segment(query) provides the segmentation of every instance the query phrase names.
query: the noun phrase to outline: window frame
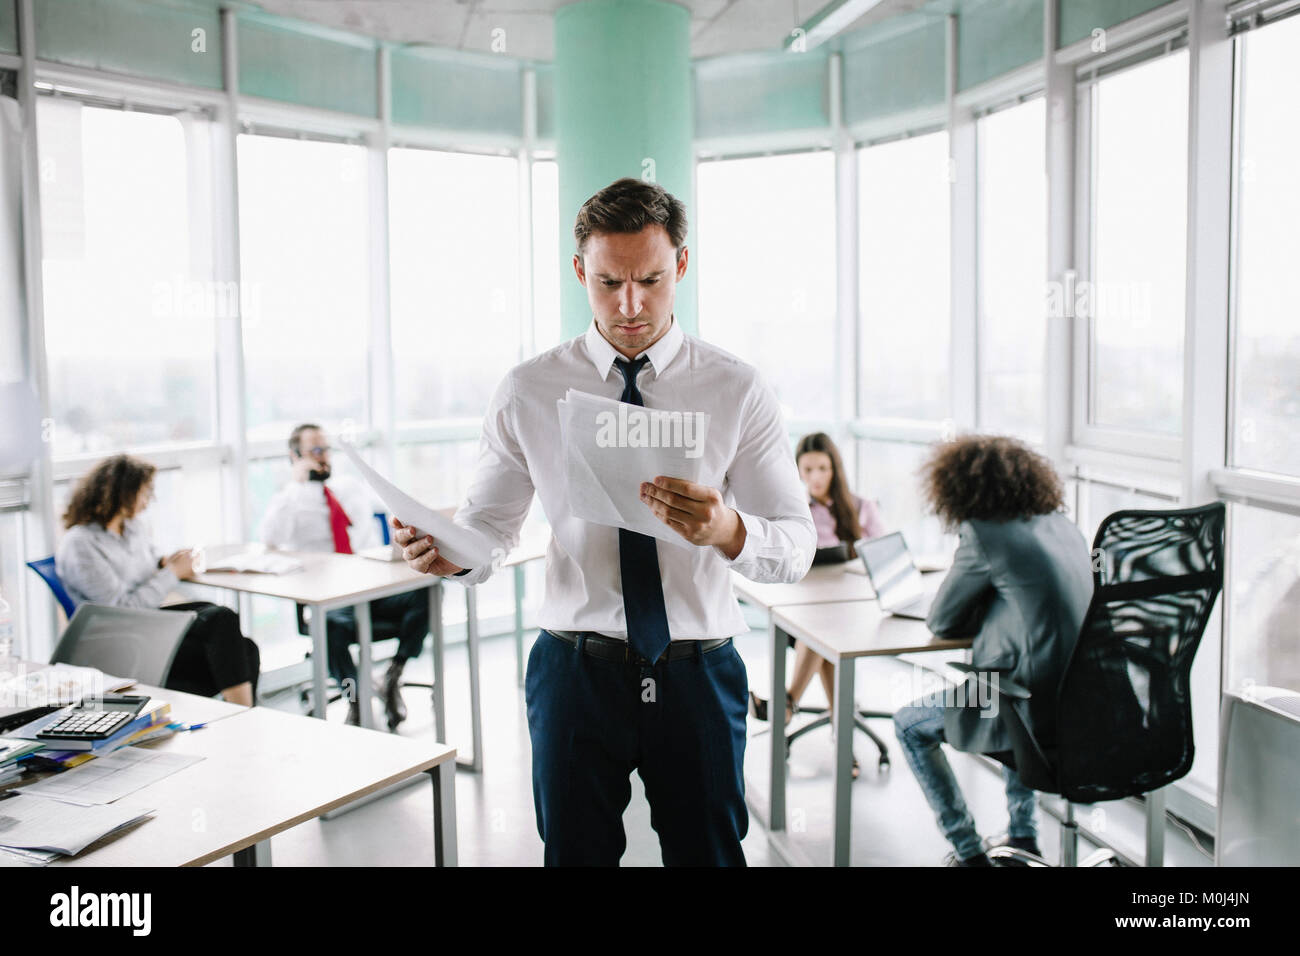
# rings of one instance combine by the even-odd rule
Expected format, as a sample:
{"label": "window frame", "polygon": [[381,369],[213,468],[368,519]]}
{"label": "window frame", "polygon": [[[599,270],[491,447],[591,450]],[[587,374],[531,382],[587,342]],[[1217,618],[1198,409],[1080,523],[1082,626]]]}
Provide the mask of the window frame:
{"label": "window frame", "polygon": [[[1095,316],[1081,317],[1072,318],[1072,364],[1071,443],[1076,446],[1106,450],[1157,461],[1181,462],[1186,429],[1186,408],[1179,408],[1183,421],[1180,435],[1172,435],[1094,424],[1093,417],[1097,366],[1094,328]],[[1097,80],[1075,80],[1075,221],[1073,282],[1093,281],[1096,255],[1095,205],[1097,189],[1098,118],[1095,106]],[[1145,57],[1106,74],[1112,76],[1142,66],[1186,47],[1177,47]],[[1125,48],[1120,48],[1105,55],[1106,60],[1125,59]]]}

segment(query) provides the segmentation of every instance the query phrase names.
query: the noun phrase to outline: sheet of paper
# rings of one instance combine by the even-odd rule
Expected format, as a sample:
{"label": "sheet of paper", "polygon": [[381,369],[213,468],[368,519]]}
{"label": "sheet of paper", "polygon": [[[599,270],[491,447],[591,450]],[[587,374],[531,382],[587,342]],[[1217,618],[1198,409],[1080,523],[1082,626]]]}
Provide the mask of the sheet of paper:
{"label": "sheet of paper", "polygon": [[152,808],[117,805],[78,806],[58,800],[28,794],[20,791],[18,796],[0,802],[0,846],[37,850],[52,850],[73,856],[95,841],[152,813]]}
{"label": "sheet of paper", "polygon": [[421,534],[431,535],[443,557],[462,568],[476,568],[492,562],[494,546],[486,537],[472,530],[457,525],[450,519],[423,505],[393,484],[368,465],[350,445],[340,443],[341,447],[366,481],[384,503],[391,516],[414,528]]}
{"label": "sheet of paper", "polygon": [[22,850],[8,847],[0,847],[0,866],[7,867],[43,866],[60,856],[56,852],[46,851]]}
{"label": "sheet of paper", "polygon": [[201,761],[201,756],[127,747],[108,755],[100,757],[74,769],[47,778],[24,788],[22,793],[52,798],[82,806],[110,803]]}
{"label": "sheet of paper", "polygon": [[662,475],[698,482],[709,421],[707,413],[647,409],[571,389],[558,404],[568,483],[568,501],[575,516],[593,523],[627,528],[683,548],[695,547],[660,520],[640,498],[640,484]]}
{"label": "sheet of paper", "polygon": [[30,670],[20,663],[15,673],[6,674],[0,670],[0,707],[32,707],[76,703],[88,696],[101,696],[132,685],[135,681],[105,674],[97,669],[66,664],[36,665]]}

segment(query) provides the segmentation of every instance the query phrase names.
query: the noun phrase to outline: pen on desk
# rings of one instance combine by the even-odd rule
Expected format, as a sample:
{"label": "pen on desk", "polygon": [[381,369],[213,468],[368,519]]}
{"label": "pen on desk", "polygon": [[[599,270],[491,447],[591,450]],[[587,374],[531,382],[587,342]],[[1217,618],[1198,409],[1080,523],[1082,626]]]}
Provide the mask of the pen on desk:
{"label": "pen on desk", "polygon": [[169,729],[180,731],[193,731],[205,728],[207,724],[206,722],[194,723],[188,724],[177,722],[168,725]]}

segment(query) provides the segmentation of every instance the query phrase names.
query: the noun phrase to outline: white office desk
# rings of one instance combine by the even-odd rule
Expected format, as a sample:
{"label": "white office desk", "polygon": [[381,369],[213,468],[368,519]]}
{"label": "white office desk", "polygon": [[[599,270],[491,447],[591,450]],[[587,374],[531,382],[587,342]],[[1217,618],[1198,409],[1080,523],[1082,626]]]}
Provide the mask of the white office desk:
{"label": "white office desk", "polygon": [[[357,691],[362,727],[374,727],[371,680],[372,628],[368,602],[422,588],[428,588],[430,630],[433,656],[435,736],[446,742],[444,650],[444,632],[442,622],[442,578],[413,571],[403,562],[385,562],[354,555],[308,552],[278,552],[302,562],[302,571],[280,574],[206,572],[195,575],[194,583],[246,594],[281,598],[310,607],[309,633],[312,643],[313,716],[325,718],[327,669],[326,611],[352,605],[356,615],[360,663]],[[482,747],[476,595],[474,587],[466,587],[466,597],[471,713],[472,757],[461,764],[476,772],[482,769]],[[248,546],[230,545],[206,549],[210,561],[243,550]]]}
{"label": "white office desk", "polygon": [[[787,635],[795,637],[835,666],[835,698],[833,720],[835,739],[835,770],[832,865],[847,866],[850,858],[851,774],[854,721],[855,663],[859,658],[969,648],[971,639],[941,639],[933,636],[922,621],[893,617],[882,613],[874,602],[854,601],[846,602],[793,605],[773,609],[770,629],[773,664],[773,700],[784,700],[785,672],[784,664]],[[774,845],[791,861],[797,855],[784,838],[786,823],[786,737],[774,727],[771,752],[768,827]],[[780,707],[773,710],[774,719],[779,720]]]}
{"label": "white office desk", "polygon": [[209,721],[208,727],[140,746],[205,758],[124,798],[122,802],[156,808],[150,818],[96,842],[74,857],[57,858],[52,865],[109,867],[132,866],[201,866],[233,854],[235,866],[270,865],[270,837],[300,823],[424,773],[432,779],[434,804],[434,864],[456,866],[455,749],[364,729],[332,724],[263,707],[248,708],[166,689],[137,685],[132,691],[170,702],[172,719],[191,723]]}
{"label": "white office desk", "polygon": [[867,600],[874,600],[875,592],[866,576],[848,571],[848,563],[813,567],[801,581],[793,583],[756,583],[735,572],[731,572],[733,590],[741,599],[766,611],[781,606]]}

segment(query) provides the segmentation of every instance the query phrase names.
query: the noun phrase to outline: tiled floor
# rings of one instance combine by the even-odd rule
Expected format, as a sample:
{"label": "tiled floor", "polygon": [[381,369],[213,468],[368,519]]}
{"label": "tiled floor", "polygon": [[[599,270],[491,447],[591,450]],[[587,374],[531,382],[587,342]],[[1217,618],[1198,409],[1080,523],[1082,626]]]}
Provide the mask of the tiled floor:
{"label": "tiled floor", "polygon": [[[507,637],[485,639],[481,644],[484,762],[481,775],[462,770],[457,773],[458,860],[464,866],[535,866],[543,859],[532,803],[528,736],[521,689],[515,685],[513,642]],[[311,821],[273,838],[273,859],[278,865],[426,865],[432,862],[432,800],[428,783],[422,782],[327,821]],[[874,746],[860,734],[854,748],[864,767],[853,796],[853,864],[858,866],[939,865],[948,849],[885,720],[874,724],[893,755],[893,770],[881,773],[876,767]],[[827,861],[830,854],[831,754],[829,730],[818,730],[797,742],[791,756],[788,801],[792,842],[813,862]],[[982,834],[993,835],[1005,829],[1006,813],[1000,777],[972,757],[952,753],[952,765]],[[625,817],[628,846],[623,865],[659,866],[659,850],[639,780],[634,775],[633,798]],[[468,747],[469,713],[465,647],[459,644],[447,650],[449,738]],[[881,659],[858,665],[859,703],[889,703],[891,690],[910,674],[905,663]],[[747,782],[758,802],[765,803],[768,726],[751,721],[751,738],[746,757]],[[765,634],[754,632],[737,640],[752,686],[762,694],[768,671]],[[427,691],[406,691],[410,719],[399,728],[403,737],[429,737],[433,729]],[[759,818],[753,814],[744,847],[750,866],[782,865]],[[1177,829],[1170,827],[1167,852],[1170,865],[1209,865],[1207,861]],[[1059,826],[1040,809],[1040,842],[1051,860],[1058,856]],[[1139,826],[1140,809],[1112,812],[1113,825]],[[408,678],[427,681],[431,667],[427,656],[407,667]],[[287,710],[298,710],[297,697],[284,693],[265,703]],[[344,704],[334,704],[328,719],[342,721]],[[821,692],[814,682],[804,703],[813,704]],[[1082,842],[1081,857],[1093,848]]]}

